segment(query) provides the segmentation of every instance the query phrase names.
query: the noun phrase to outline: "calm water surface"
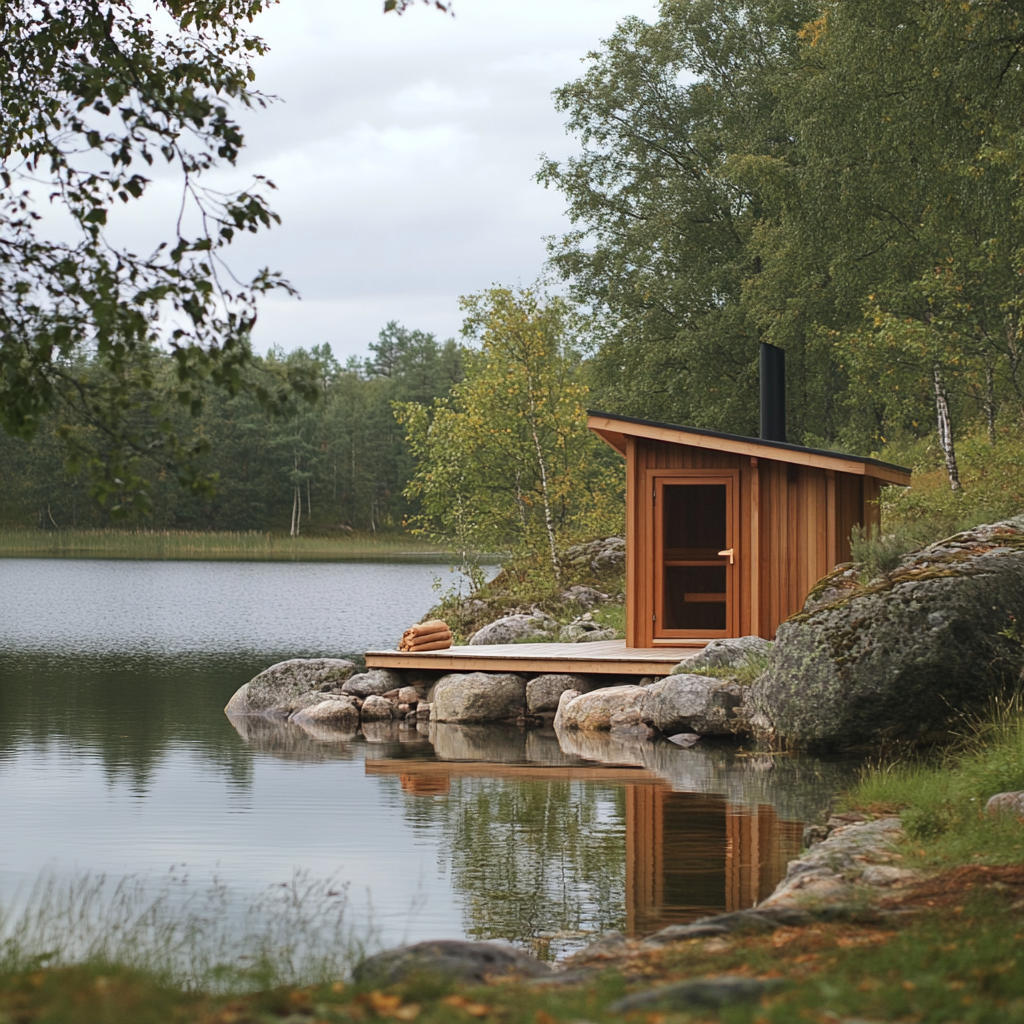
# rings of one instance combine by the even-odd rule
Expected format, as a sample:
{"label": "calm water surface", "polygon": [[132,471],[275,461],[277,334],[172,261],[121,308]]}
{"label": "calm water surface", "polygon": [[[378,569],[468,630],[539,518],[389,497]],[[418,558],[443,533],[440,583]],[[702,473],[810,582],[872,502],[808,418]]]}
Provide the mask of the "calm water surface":
{"label": "calm water surface", "polygon": [[294,726],[249,719],[235,729],[221,711],[235,689],[269,664],[291,657],[344,656],[393,643],[435,601],[434,578],[448,572],[433,565],[0,560],[0,904],[17,902],[43,871],[59,880],[94,874],[133,876],[156,887],[172,868],[198,886],[222,878],[239,907],[298,873],[348,883],[352,925],[381,944],[440,937],[506,938],[554,957],[610,927],[639,932],[721,910],[748,906],[769,892],[800,843],[801,824],[821,811],[848,777],[849,765],[747,755],[728,745],[703,744],[686,751],[664,742],[637,744],[600,736],[493,727],[380,728],[352,738],[309,734]]}

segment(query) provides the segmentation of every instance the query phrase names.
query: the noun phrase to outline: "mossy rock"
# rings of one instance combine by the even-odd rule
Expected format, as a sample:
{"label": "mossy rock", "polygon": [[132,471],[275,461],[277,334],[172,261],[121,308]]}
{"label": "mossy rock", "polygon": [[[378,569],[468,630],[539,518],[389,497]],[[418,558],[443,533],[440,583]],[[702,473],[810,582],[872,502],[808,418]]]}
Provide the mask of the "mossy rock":
{"label": "mossy rock", "polygon": [[1017,624],[1024,621],[1024,517],[975,528],[908,555],[892,572],[863,584],[853,567],[843,567],[824,579],[810,594],[802,612],[780,626],[767,671],[751,688],[747,702],[751,725],[764,737],[806,749],[843,749],[892,740],[917,739],[948,727],[959,715],[983,708],[993,696],[1017,681],[1024,666],[1024,645],[1017,635]]}

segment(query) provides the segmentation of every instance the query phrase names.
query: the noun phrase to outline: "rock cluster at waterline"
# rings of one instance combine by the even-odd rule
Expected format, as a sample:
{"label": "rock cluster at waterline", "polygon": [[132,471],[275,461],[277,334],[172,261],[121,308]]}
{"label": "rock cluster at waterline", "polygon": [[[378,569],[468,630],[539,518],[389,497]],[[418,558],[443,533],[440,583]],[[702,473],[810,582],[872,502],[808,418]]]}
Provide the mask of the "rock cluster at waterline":
{"label": "rock cluster at waterline", "polygon": [[340,659],[293,659],[270,667],[240,688],[225,707],[225,713],[231,718],[252,715],[292,722],[316,737],[328,733],[354,734],[362,725],[369,723],[389,723],[395,720],[424,721],[430,717],[431,706],[426,700],[427,686],[406,685],[401,673],[380,668],[356,675],[354,663]]}

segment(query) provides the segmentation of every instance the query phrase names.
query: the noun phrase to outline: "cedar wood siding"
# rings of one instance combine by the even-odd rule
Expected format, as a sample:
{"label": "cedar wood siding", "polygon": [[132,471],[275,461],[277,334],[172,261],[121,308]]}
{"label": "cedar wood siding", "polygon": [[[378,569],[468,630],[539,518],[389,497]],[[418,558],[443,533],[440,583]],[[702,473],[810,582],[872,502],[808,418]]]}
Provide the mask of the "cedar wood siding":
{"label": "cedar wood siding", "polygon": [[[626,438],[627,480],[627,647],[653,646],[654,576],[653,504],[649,484],[651,470],[738,470],[739,535],[736,539],[739,595],[739,635],[755,634],[772,639],[779,624],[801,608],[807,595],[817,581],[840,563],[850,560],[850,532],[856,524],[879,524],[879,480],[870,477],[690,446],[631,436]],[[752,528],[756,512],[757,532]]]}

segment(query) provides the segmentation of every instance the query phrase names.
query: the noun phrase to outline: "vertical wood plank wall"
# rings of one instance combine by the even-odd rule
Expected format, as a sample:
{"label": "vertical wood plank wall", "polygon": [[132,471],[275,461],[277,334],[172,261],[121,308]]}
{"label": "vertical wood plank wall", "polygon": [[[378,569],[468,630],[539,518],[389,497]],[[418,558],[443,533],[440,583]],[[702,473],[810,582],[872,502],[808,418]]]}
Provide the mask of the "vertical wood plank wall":
{"label": "vertical wood plank wall", "polygon": [[[739,541],[740,635],[755,634],[772,639],[779,624],[799,610],[814,584],[838,564],[850,560],[850,534],[854,524],[878,525],[880,481],[869,477],[790,464],[666,442],[629,437],[627,447],[627,647],[653,647],[654,526],[652,497],[646,471],[661,469],[739,469],[740,533]],[[756,500],[758,515],[752,520],[752,501]],[[752,536],[752,521],[757,523],[757,536]]]}

